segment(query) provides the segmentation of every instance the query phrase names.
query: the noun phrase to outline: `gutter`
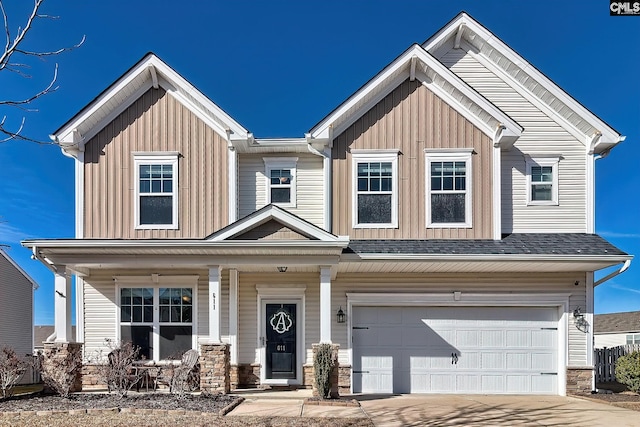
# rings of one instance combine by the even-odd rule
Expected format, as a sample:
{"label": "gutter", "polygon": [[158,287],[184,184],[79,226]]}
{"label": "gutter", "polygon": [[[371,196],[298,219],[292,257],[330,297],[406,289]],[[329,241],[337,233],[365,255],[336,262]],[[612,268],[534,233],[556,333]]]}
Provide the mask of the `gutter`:
{"label": "gutter", "polygon": [[623,264],[619,270],[615,271],[604,277],[600,279],[593,284],[594,288],[598,285],[603,283],[609,280],[626,271],[629,267],[631,263],[631,259],[627,259]]}

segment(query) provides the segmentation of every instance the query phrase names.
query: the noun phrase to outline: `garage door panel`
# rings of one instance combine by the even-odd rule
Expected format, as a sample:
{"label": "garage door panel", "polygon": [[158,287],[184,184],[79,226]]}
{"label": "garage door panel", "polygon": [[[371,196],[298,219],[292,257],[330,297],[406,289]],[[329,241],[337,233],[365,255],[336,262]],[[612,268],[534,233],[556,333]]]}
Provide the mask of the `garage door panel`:
{"label": "garage door panel", "polygon": [[[358,326],[367,328],[353,331],[353,373],[361,370],[360,379],[354,378],[354,392],[403,393],[519,393],[557,394],[558,331],[557,309],[547,307],[355,307],[353,313],[354,322],[369,319],[371,323],[359,323]],[[452,352],[458,356],[457,363],[452,363]],[[540,375],[544,373],[557,375]]]}

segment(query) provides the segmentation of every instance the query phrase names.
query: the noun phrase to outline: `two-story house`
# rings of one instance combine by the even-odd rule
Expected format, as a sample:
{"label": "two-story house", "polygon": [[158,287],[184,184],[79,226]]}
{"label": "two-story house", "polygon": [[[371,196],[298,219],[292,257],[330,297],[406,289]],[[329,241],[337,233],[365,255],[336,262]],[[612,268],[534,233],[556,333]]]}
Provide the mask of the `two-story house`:
{"label": "two-story house", "polygon": [[[76,238],[24,241],[38,259],[55,269],[55,345],[88,355],[104,348],[104,339],[133,341],[147,358],[158,362],[189,348],[201,351],[202,389],[226,391],[238,387],[269,385],[311,386],[314,343],[333,343],[338,350],[341,393],[499,393],[562,394],[575,390],[590,390],[593,364],[593,295],[595,271],[616,265],[628,266],[631,257],[594,234],[594,163],[625,138],[585,108],[474,19],[462,12],[423,44],[408,48],[301,138],[258,139],[155,55],[148,54],[52,135],[64,153],[76,160]],[[72,275],[77,287],[77,335],[71,335]],[[82,376],[85,387],[91,384],[89,365]]]}

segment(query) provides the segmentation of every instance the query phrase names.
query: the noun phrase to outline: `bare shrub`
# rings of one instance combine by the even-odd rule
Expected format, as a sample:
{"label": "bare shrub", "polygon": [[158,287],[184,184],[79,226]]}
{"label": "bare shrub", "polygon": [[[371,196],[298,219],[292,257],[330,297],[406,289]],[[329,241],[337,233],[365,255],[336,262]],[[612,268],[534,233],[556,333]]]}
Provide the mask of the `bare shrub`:
{"label": "bare shrub", "polygon": [[29,356],[19,357],[13,348],[4,345],[0,350],[0,388],[2,392],[2,398],[7,398],[13,396],[14,387],[22,378],[29,368],[33,365],[32,360]]}
{"label": "bare shrub", "polygon": [[45,354],[40,362],[41,368],[41,376],[46,385],[52,389],[61,396],[67,398],[70,394],[76,382],[81,367],[82,361],[80,352],[76,351],[71,351],[67,348],[59,347],[53,347],[45,350]]}
{"label": "bare shrub", "polygon": [[96,364],[96,370],[99,381],[103,384],[107,385],[109,392],[114,391],[120,398],[125,397],[132,388],[139,385],[143,378],[144,372],[135,368],[134,361],[138,359],[140,348],[133,345],[131,341],[117,343],[107,339],[104,345],[109,349],[106,357],[103,350],[97,351],[90,363]]}

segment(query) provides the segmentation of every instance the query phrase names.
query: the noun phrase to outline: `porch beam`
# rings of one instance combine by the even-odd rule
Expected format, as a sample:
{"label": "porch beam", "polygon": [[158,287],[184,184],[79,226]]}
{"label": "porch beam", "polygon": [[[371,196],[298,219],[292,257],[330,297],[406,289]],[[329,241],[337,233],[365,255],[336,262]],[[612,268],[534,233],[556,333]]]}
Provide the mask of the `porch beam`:
{"label": "porch beam", "polygon": [[332,323],[331,308],[331,266],[322,266],[320,269],[320,343],[332,343],[331,336],[331,327]]}
{"label": "porch beam", "polygon": [[54,304],[55,314],[54,322],[56,337],[55,342],[64,343],[74,342],[72,335],[71,321],[72,315],[71,278],[69,273],[64,265],[58,265],[54,274]]}
{"label": "porch beam", "polygon": [[221,343],[220,327],[221,321],[221,267],[218,265],[209,266],[209,287],[208,291],[209,307],[209,338],[208,343]]}

